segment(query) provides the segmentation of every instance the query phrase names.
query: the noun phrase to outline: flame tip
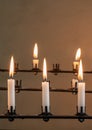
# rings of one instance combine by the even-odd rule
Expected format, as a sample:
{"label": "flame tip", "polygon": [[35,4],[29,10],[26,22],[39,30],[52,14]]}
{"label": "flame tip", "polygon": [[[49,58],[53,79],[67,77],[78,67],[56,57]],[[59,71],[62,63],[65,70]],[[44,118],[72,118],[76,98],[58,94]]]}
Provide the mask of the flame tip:
{"label": "flame tip", "polygon": [[47,80],[47,69],[46,58],[44,58],[43,63],[43,79],[46,80]]}
{"label": "flame tip", "polygon": [[13,77],[14,73],[14,60],[13,56],[11,56],[10,65],[9,76],[12,77]]}
{"label": "flame tip", "polygon": [[81,54],[81,48],[78,48],[77,50],[75,59],[78,60],[80,60]]}
{"label": "flame tip", "polygon": [[82,60],[80,60],[78,73],[78,80],[82,81],[83,79],[83,71]]}

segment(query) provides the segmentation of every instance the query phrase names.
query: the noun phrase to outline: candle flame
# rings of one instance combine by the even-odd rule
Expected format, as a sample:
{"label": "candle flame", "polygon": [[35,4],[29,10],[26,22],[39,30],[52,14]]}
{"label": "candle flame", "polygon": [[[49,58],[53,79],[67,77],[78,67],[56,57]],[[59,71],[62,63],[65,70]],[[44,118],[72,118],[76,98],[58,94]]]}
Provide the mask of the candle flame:
{"label": "candle flame", "polygon": [[81,49],[79,47],[78,50],[77,50],[75,59],[78,60],[80,60],[81,54]]}
{"label": "candle flame", "polygon": [[11,59],[10,64],[9,76],[12,77],[13,77],[14,73],[14,59],[12,55]]}
{"label": "candle flame", "polygon": [[38,47],[37,43],[35,43],[34,48],[33,56],[34,58],[38,58]]}
{"label": "candle flame", "polygon": [[83,69],[82,64],[82,60],[80,60],[79,68],[78,73],[78,80],[81,81],[83,80]]}
{"label": "candle flame", "polygon": [[46,58],[44,58],[43,65],[43,80],[47,80],[47,67],[46,62]]}

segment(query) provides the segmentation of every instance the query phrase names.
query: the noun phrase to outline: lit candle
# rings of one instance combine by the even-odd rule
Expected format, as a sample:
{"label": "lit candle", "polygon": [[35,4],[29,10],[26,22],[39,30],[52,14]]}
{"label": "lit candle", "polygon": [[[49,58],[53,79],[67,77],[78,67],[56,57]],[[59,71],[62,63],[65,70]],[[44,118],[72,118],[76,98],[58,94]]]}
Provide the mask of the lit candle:
{"label": "lit candle", "polygon": [[83,71],[82,64],[82,60],[80,60],[79,68],[78,73],[78,81],[79,79],[78,86],[78,113],[85,113],[85,82],[83,82]]}
{"label": "lit candle", "polygon": [[10,79],[8,79],[8,111],[10,112],[14,112],[15,110],[15,80],[13,79],[14,69],[14,60],[13,56],[11,57],[10,66],[9,75]]}
{"label": "lit candle", "polygon": [[[75,73],[76,76],[78,72],[79,65],[81,54],[81,49],[79,47],[76,53],[75,60],[73,63],[73,69]],[[77,86],[78,81],[75,77],[74,80],[73,78],[71,84],[73,89],[78,87]]]}
{"label": "lit candle", "polygon": [[33,58],[33,68],[38,68],[39,61],[38,58],[38,46],[36,42],[34,46],[33,56],[34,60]]}
{"label": "lit candle", "polygon": [[44,57],[43,68],[43,76],[42,89],[42,106],[43,112],[44,114],[47,110],[48,114],[50,111],[50,106],[49,93],[49,82],[47,80],[47,71],[46,60]]}
{"label": "lit candle", "polygon": [[80,58],[81,56],[81,49],[79,48],[76,53],[75,60],[73,63],[73,70],[78,71]]}

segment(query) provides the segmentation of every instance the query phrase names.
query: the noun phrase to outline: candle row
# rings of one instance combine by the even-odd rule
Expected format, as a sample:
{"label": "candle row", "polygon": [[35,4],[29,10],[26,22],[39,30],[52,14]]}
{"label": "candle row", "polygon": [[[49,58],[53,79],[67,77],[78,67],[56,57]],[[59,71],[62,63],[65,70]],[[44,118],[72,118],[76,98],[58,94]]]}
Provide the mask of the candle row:
{"label": "candle row", "polygon": [[[78,113],[85,113],[85,83],[83,81],[83,70],[81,56],[81,49],[79,48],[76,53],[75,60],[73,63],[73,69],[76,75],[78,75],[78,79],[72,79],[72,86],[75,90],[76,87],[78,90],[78,104],[77,102]],[[49,109],[50,106],[49,103],[49,82],[47,82],[47,79],[46,74],[47,76],[46,72],[47,74],[46,66],[45,62],[47,61],[44,61],[44,67],[43,72],[45,76],[43,76],[44,78],[44,82],[42,82],[42,101],[43,111],[45,111],[46,106],[49,113],[50,110]],[[38,59],[38,47],[36,43],[34,47],[34,52],[33,56],[35,59],[33,61],[33,68],[37,68],[38,66],[39,59],[38,61],[37,57]]]}
{"label": "candle row", "polygon": [[[81,49],[79,48],[77,52],[76,56],[75,60],[76,59],[73,63],[73,68],[77,73],[78,78],[77,79],[73,79],[72,82],[72,86],[75,90],[76,87],[78,90],[78,104],[77,102],[78,113],[85,113],[85,83],[83,81],[83,70],[81,56]],[[15,80],[13,79],[14,71],[14,59],[12,55],[10,63],[9,77],[10,77],[8,80],[8,112],[10,113],[14,113],[15,111]],[[47,81],[47,69],[46,58],[44,58],[43,63],[43,75],[42,90],[42,112],[45,113],[45,112],[50,113],[50,101],[49,86],[49,81]],[[38,58],[38,48],[37,44],[35,44],[34,49],[33,58],[34,56],[33,63],[33,68],[38,68],[39,61]]]}
{"label": "candle row", "polygon": [[[15,80],[13,79],[14,71],[14,59],[12,55],[10,63],[9,76],[10,78],[8,80],[8,112],[10,113],[14,113],[15,111]],[[42,90],[42,109],[44,114],[46,112],[44,111],[50,112],[50,106],[49,91],[49,82],[47,80],[47,69],[46,58],[44,58],[43,65],[43,75]]]}

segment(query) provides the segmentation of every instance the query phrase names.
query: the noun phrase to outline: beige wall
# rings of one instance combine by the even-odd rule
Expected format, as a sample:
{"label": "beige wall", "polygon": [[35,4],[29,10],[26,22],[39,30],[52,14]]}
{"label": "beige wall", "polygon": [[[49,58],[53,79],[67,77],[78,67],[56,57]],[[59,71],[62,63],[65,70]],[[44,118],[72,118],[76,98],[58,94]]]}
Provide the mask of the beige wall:
{"label": "beige wall", "polygon": [[[92,70],[92,1],[90,0],[30,0],[0,0],[0,68],[8,68],[9,64],[10,56],[14,55],[16,62],[20,63],[20,68],[28,69],[32,67],[32,54],[34,43],[38,41],[39,51],[40,67],[42,70],[42,62],[45,55],[46,59],[47,57],[48,69],[52,69],[52,63],[60,63],[62,69],[72,69],[72,63],[74,59],[77,48],[81,47],[82,51],[82,54],[84,70]],[[76,120],[51,120],[47,123],[41,120],[33,120],[16,120],[12,123],[7,120],[0,120],[0,129],[22,129],[47,130],[67,130],[67,129],[75,130],[82,129],[80,130],[92,129],[92,120],[87,120],[83,123],[81,123]],[[39,114],[41,111],[40,107],[41,105],[41,93],[27,92],[16,94],[16,105],[17,113],[22,114]],[[52,113],[57,114],[76,114],[76,104],[77,100],[75,95],[64,93],[51,93],[51,107]],[[51,75],[53,74],[48,74],[48,78],[51,82],[51,87],[60,88],[67,88],[71,87],[71,79],[75,76],[70,74],[60,74],[57,76]],[[18,73],[14,78],[23,80],[23,87],[32,87],[41,88],[42,76],[41,74],[35,76],[32,74]],[[7,106],[7,93],[0,91],[0,114],[5,113]],[[92,95],[90,94],[86,94],[86,100],[87,114],[92,115],[92,101],[91,103]],[[0,73],[0,86],[7,87],[7,83],[8,73]],[[86,83],[86,89],[92,90],[92,84],[91,75],[84,74],[84,79]]]}

